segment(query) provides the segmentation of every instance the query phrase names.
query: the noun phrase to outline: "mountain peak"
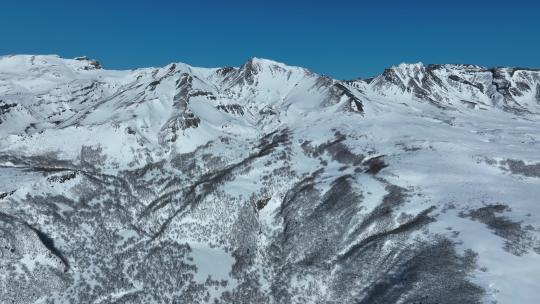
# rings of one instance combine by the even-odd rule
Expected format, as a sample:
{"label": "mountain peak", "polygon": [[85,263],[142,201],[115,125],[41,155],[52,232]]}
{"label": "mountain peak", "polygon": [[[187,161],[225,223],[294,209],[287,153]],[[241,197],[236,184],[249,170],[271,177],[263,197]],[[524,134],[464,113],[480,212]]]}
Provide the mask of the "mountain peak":
{"label": "mountain peak", "polygon": [[412,63],[402,62],[396,66],[392,66],[393,69],[408,70],[413,70],[422,69],[424,68],[424,64],[421,62]]}
{"label": "mountain peak", "polygon": [[250,57],[247,61],[247,62],[251,62],[252,64],[259,65],[270,65],[286,66],[284,63],[269,59],[256,57]]}

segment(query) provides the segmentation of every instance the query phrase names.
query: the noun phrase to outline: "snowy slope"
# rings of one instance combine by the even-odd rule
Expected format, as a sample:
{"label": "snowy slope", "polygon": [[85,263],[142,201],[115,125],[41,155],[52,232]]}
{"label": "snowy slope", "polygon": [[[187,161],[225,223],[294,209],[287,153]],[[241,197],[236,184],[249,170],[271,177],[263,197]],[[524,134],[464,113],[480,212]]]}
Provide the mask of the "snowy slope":
{"label": "snowy slope", "polygon": [[177,62],[164,67],[121,71],[103,70],[98,62],[84,57],[71,60],[52,56],[0,56],[0,303],[537,303],[540,284],[540,156],[540,71],[521,68],[487,68],[469,65],[400,64],[369,80],[340,81],[266,59],[252,58],[240,67],[198,68]]}

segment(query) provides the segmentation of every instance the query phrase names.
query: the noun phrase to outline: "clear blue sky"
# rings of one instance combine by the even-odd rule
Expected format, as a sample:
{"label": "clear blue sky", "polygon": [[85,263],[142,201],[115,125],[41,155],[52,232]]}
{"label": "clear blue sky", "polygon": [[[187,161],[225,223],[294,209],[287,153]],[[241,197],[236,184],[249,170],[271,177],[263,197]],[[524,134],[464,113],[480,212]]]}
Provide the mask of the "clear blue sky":
{"label": "clear blue sky", "polygon": [[122,69],[146,66],[162,66],[170,62],[179,61],[198,66],[238,66],[251,56],[274,59],[292,65],[304,66],[320,73],[343,79],[366,77],[381,73],[383,68],[403,62],[446,63],[472,63],[489,66],[517,66],[540,67],[540,1],[510,0],[475,0],[429,1],[423,0],[347,1],[341,0],[319,1],[282,1],[238,1],[226,0],[216,1],[194,0],[190,1],[92,0],[81,1],[73,0],[3,1],[0,6],[0,54],[58,54],[64,57],[84,55],[100,60],[106,68]]}

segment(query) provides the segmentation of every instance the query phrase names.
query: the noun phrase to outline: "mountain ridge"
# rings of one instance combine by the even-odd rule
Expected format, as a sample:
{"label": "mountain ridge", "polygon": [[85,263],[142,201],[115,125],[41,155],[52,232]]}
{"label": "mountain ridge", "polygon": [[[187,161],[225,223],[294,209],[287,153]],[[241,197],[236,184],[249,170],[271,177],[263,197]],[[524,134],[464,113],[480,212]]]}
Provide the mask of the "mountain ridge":
{"label": "mountain ridge", "polygon": [[448,66],[398,65],[370,81],[342,81],[269,60],[252,58],[239,67],[199,68],[176,62],[162,67],[120,71],[106,70],[92,58],[62,59],[56,56],[16,56],[0,58],[0,270],[0,302],[11,303],[418,303],[536,303],[540,269],[540,177],[539,72],[507,69],[490,70],[468,65]]}

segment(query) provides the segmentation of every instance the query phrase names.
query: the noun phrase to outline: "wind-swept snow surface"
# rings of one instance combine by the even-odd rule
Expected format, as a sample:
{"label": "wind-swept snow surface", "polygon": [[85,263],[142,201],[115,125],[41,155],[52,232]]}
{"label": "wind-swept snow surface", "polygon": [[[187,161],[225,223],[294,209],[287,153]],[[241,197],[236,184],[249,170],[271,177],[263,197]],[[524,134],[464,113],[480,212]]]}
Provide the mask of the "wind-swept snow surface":
{"label": "wind-swept snow surface", "polygon": [[203,69],[177,63],[165,67],[122,71],[103,70],[98,62],[84,57],[70,60],[52,56],[0,56],[0,303],[538,303],[540,284],[540,71],[520,68],[486,68],[468,65],[401,64],[370,80],[340,81],[265,59],[252,58],[239,68]]}

